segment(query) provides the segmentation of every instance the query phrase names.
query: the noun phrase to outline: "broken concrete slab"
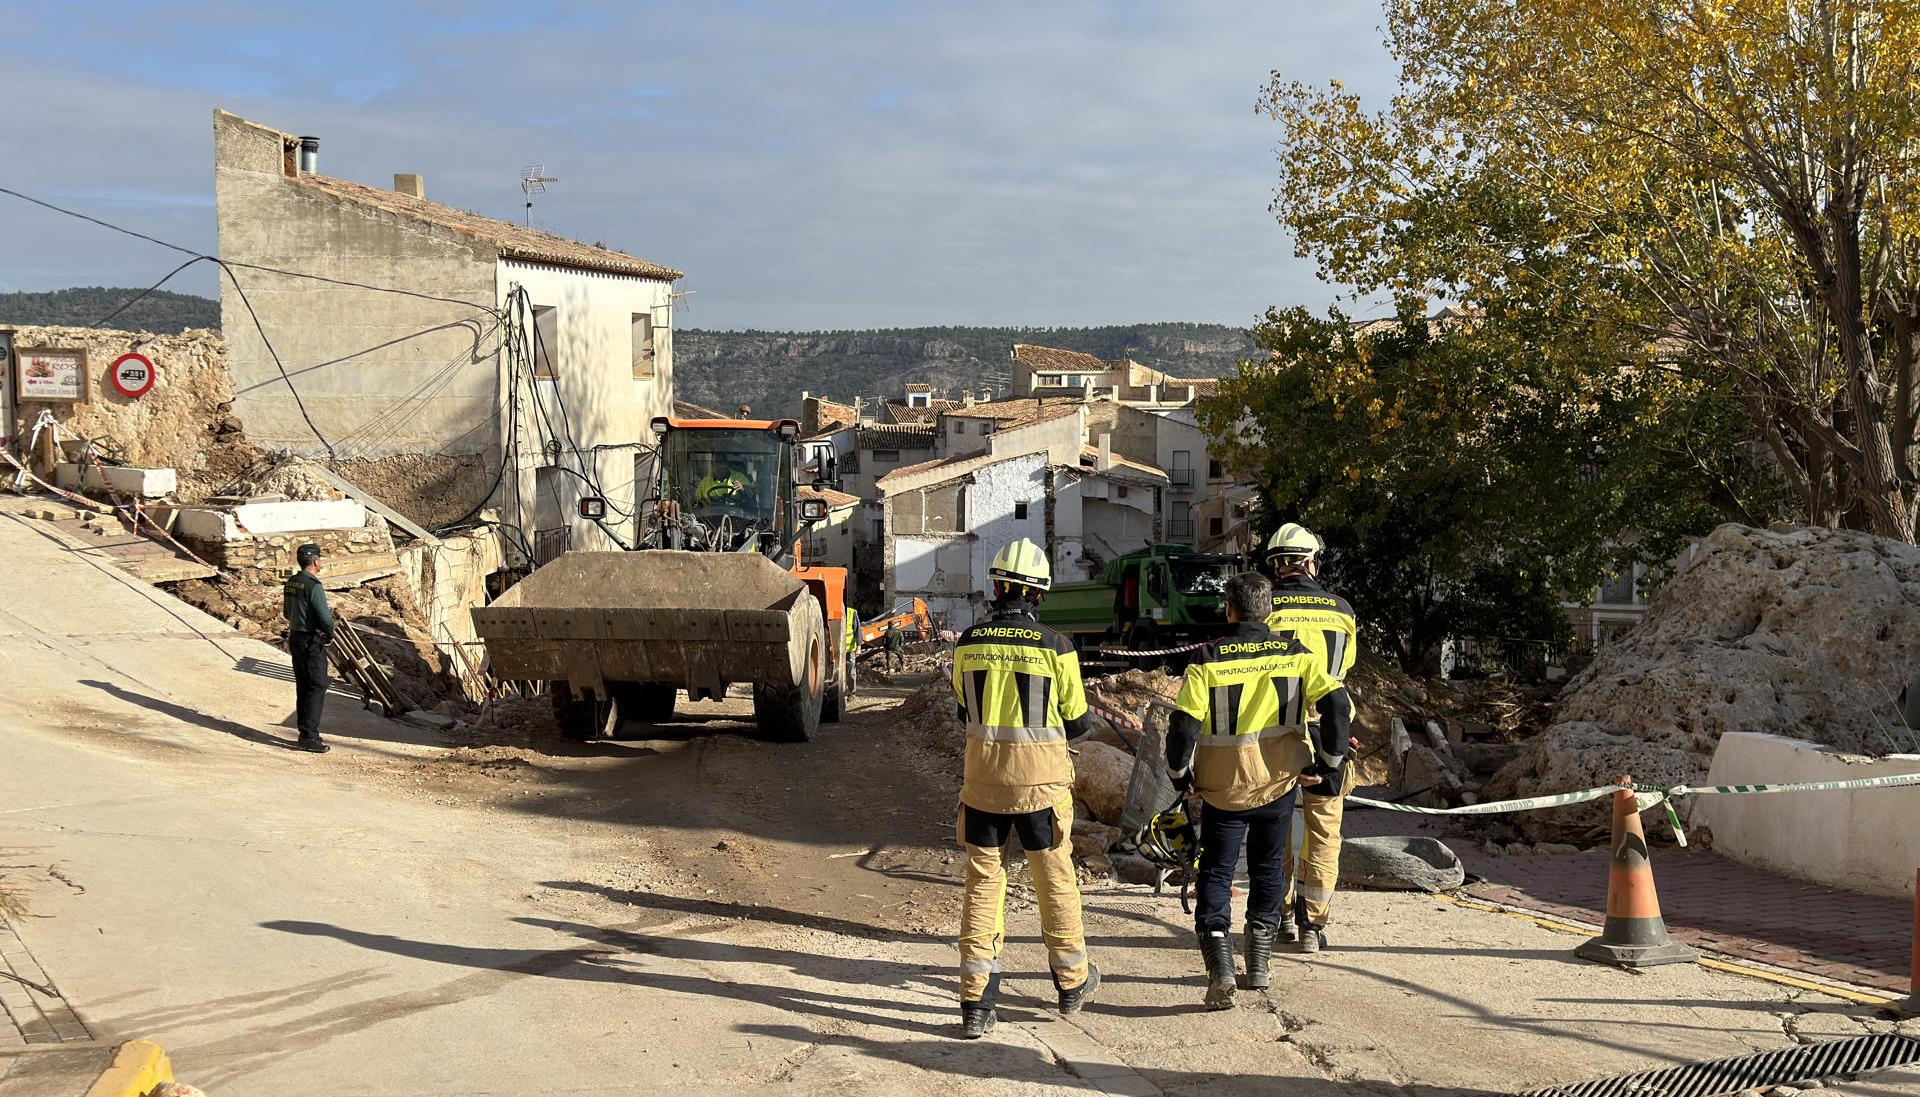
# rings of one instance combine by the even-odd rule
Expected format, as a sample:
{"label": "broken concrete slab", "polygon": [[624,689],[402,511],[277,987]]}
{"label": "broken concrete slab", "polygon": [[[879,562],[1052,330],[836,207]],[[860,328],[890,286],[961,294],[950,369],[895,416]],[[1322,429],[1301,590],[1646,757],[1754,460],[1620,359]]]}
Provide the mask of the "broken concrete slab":
{"label": "broken concrete slab", "polygon": [[1465,879],[1465,870],[1457,855],[1443,843],[1433,837],[1350,837],[1342,843],[1340,858],[1340,884],[1384,890],[1438,892],[1461,886]]}

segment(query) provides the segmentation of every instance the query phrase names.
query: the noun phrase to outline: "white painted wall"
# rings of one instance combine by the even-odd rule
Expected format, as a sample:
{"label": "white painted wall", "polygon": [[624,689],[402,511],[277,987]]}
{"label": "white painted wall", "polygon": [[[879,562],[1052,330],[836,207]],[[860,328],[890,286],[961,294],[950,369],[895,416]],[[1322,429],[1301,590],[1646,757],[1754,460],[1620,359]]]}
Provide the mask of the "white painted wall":
{"label": "white painted wall", "polygon": [[[1693,798],[1692,821],[1711,828],[1715,851],[1734,860],[1823,884],[1874,894],[1913,897],[1916,871],[1920,866],[1920,786],[1874,790],[1743,795],[1702,795]],[[1708,785],[1834,781],[1920,772],[1920,755],[1895,755],[1877,760],[1835,752],[1814,744],[1765,734],[1733,733],[1721,738],[1709,770]]]}
{"label": "white painted wall", "polygon": [[[554,345],[547,348],[554,365],[555,378],[538,386],[543,395],[558,395],[545,408],[557,431],[559,404],[564,403],[574,439],[609,501],[606,524],[616,530],[630,531],[636,500],[646,492],[634,484],[635,443],[652,443],[651,419],[670,414],[673,388],[671,284],[663,281],[504,259],[498,264],[498,303],[503,309],[515,285],[524,286],[534,305],[555,307]],[[574,549],[613,549],[617,544],[593,523],[577,517],[577,500],[592,491],[578,478],[563,474],[557,479]],[[537,443],[547,432],[523,391],[520,485],[531,523],[536,467],[550,462]],[[655,346],[653,378],[642,380],[633,377],[633,315],[652,314]],[[556,463],[579,468],[570,448]],[[510,510],[502,509],[503,520],[516,521]],[[592,451],[595,446],[625,447]],[[506,396],[503,376],[501,398]]]}

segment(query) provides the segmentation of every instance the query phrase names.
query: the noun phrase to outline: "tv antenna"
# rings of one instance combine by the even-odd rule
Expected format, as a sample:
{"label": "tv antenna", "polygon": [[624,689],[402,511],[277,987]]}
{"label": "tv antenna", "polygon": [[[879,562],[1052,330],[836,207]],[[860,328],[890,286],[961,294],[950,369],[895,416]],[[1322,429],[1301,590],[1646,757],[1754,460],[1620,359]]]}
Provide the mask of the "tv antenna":
{"label": "tv antenna", "polygon": [[544,164],[523,166],[520,173],[520,188],[523,192],[525,225],[530,226],[532,195],[546,193],[548,184],[559,182],[558,178],[545,175]]}

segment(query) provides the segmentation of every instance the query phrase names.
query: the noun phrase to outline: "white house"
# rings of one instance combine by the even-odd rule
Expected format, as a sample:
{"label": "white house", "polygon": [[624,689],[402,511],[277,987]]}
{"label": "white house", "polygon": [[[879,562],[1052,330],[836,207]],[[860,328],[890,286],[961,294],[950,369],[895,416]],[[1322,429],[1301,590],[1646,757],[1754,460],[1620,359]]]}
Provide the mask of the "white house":
{"label": "white house", "polygon": [[[231,264],[223,281],[222,320],[235,387],[234,410],[252,440],[270,449],[326,461],[340,476],[428,528],[459,521],[491,506],[515,532],[512,548],[540,558],[568,547],[607,547],[630,535],[644,494],[640,449],[651,441],[649,422],[673,408],[671,306],[676,270],[634,256],[428,201],[420,174],[396,174],[390,190],[319,174],[317,144],[217,110],[214,115],[216,198],[220,255]],[[577,502],[585,494],[607,497],[605,526],[579,518]],[[503,335],[524,331],[524,354],[503,351]]]}

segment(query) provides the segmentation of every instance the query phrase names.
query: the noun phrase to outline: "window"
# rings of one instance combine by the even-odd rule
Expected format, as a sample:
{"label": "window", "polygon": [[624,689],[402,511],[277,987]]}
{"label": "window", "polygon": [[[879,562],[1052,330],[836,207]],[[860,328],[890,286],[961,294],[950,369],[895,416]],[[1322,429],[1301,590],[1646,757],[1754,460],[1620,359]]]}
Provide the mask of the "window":
{"label": "window", "polygon": [[637,380],[652,379],[655,375],[655,340],[652,316],[650,312],[632,314],[632,377]]}
{"label": "window", "polygon": [[1214,537],[1219,537],[1223,535],[1224,531],[1224,517],[1214,516],[1209,519],[1209,536]]}
{"label": "window", "polygon": [[1127,498],[1130,490],[1126,484],[1120,484],[1116,486],[1116,498],[1121,499]]}
{"label": "window", "polygon": [[1170,482],[1174,487],[1187,487],[1193,484],[1192,456],[1191,451],[1176,450],[1171,452],[1171,462],[1168,471]]}
{"label": "window", "polygon": [[1193,537],[1195,527],[1192,517],[1192,507],[1190,503],[1183,501],[1173,503],[1170,533],[1174,538]]}
{"label": "window", "polygon": [[980,425],[979,432],[982,436],[987,436],[993,432],[993,423],[983,421]]}
{"label": "window", "polygon": [[1218,459],[1210,459],[1208,475],[1210,479],[1216,480],[1223,479],[1225,476],[1222,464]]}
{"label": "window", "polygon": [[1029,514],[1028,503],[1024,502],[1015,502],[1013,510],[1013,516],[1015,520],[1026,520]]}
{"label": "window", "polygon": [[875,463],[899,463],[901,453],[897,450],[877,450],[873,450],[873,459]]}
{"label": "window", "polygon": [[930,408],[931,392],[909,392],[907,398],[908,408]]}
{"label": "window", "polygon": [[558,350],[557,313],[555,307],[535,305],[533,309],[534,344],[533,349],[533,376],[537,378],[554,378],[554,360]]}
{"label": "window", "polygon": [[961,435],[965,433],[965,422],[962,420],[954,420],[952,423],[952,433],[956,435]]}

